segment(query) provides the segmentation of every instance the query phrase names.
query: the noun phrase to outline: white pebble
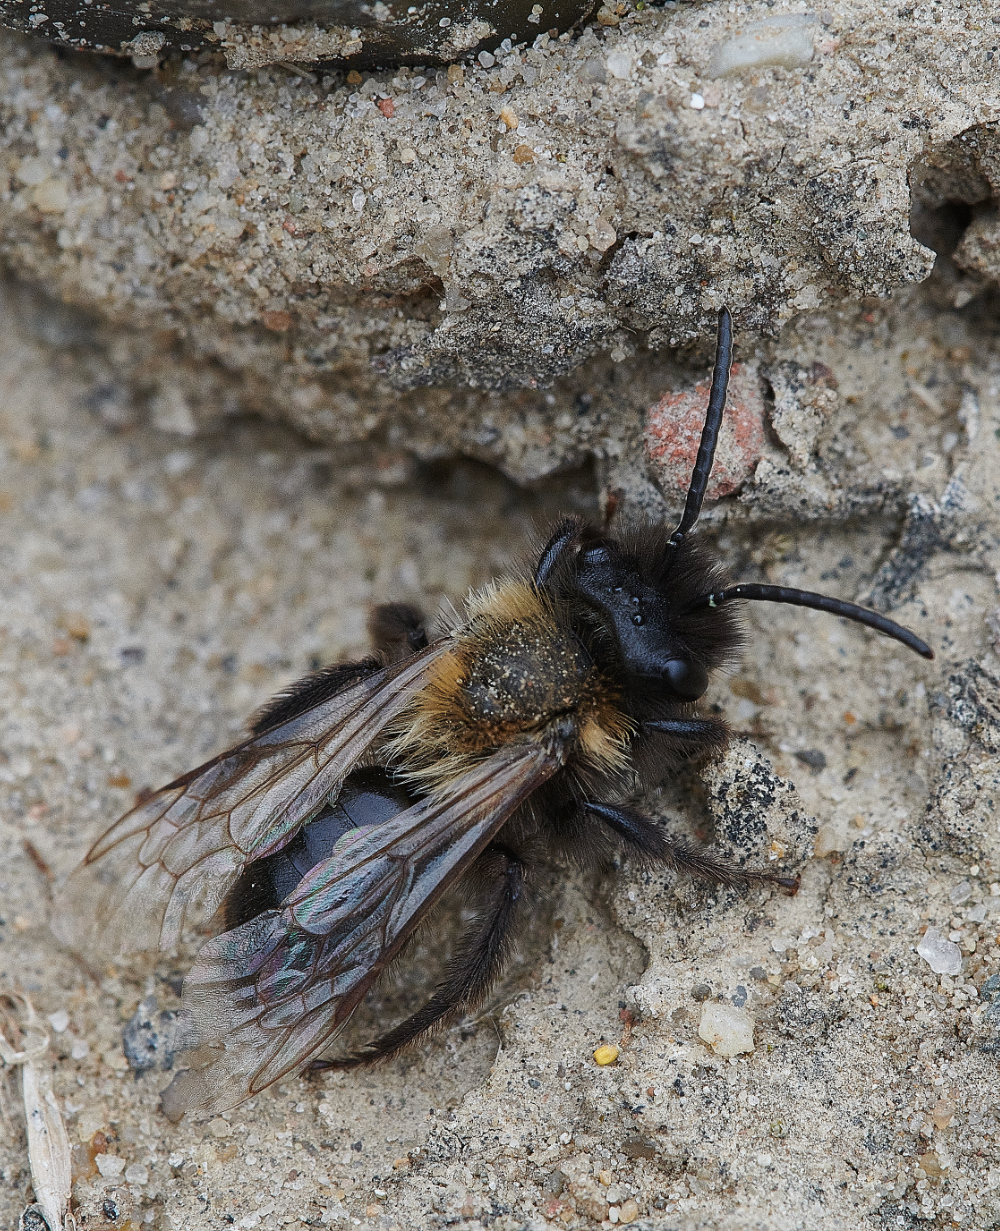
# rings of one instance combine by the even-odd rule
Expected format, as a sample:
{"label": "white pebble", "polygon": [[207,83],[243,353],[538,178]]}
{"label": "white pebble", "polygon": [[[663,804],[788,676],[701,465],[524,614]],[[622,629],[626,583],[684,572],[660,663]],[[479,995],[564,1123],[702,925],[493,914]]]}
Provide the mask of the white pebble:
{"label": "white pebble", "polygon": [[74,1060],[81,1060],[87,1057],[89,1053],[89,1045],[87,1041],[83,1039],[78,1039],[73,1042],[71,1049],[71,1058]]}
{"label": "white pebble", "polygon": [[972,895],[972,888],[969,880],[964,880],[954,886],[949,893],[949,899],[955,905],[960,905],[969,899]]}
{"label": "white pebble", "polygon": [[814,842],[813,857],[822,858],[834,852],[844,852],[850,849],[853,839],[850,837],[846,820],[829,820],[819,827]]}
{"label": "white pebble", "polygon": [[353,208],[359,213],[363,211],[366,203],[366,195],[363,190],[359,189],[353,193],[352,200]]}
{"label": "white pebble", "polygon": [[139,1186],[147,1184],[149,1179],[149,1172],[147,1167],[141,1164],[134,1163],[125,1168],[124,1177],[127,1183]]}
{"label": "white pebble", "polygon": [[59,1034],[63,1033],[67,1028],[69,1024],[69,1014],[64,1010],[59,1010],[47,1016],[49,1023],[54,1033]]}
{"label": "white pebble", "polygon": [[690,107],[695,110],[701,110],[705,108],[705,101],[703,96],[698,93],[693,93],[690,98]]}
{"label": "white pebble", "polygon": [[955,976],[960,973],[962,962],[961,951],[958,945],[944,938],[936,928],[928,928],[917,948],[918,955],[926,961],[935,974]]}
{"label": "white pebble", "polygon": [[117,1156],[104,1153],[100,1153],[95,1156],[95,1162],[101,1175],[105,1177],[117,1177],[121,1175],[125,1169],[125,1160]]}
{"label": "white pebble", "polygon": [[754,1051],[753,1035],[755,1020],[751,1013],[727,1003],[706,1000],[702,1008],[698,1031],[699,1037],[711,1046],[715,1053],[725,1058]]}
{"label": "white pebble", "polygon": [[607,71],[613,76],[622,80],[628,79],[631,75],[632,69],[632,58],[627,52],[616,50],[608,54],[606,62]]}
{"label": "white pebble", "polygon": [[817,20],[813,14],[789,14],[772,16],[750,25],[730,39],[717,43],[712,50],[708,72],[712,78],[736,73],[743,69],[773,64],[791,68],[809,64],[813,54],[813,35]]}
{"label": "white pebble", "polygon": [[478,54],[478,60],[482,67],[486,68],[490,68],[494,66],[496,62],[495,57],[490,53],[486,51],[483,51]]}

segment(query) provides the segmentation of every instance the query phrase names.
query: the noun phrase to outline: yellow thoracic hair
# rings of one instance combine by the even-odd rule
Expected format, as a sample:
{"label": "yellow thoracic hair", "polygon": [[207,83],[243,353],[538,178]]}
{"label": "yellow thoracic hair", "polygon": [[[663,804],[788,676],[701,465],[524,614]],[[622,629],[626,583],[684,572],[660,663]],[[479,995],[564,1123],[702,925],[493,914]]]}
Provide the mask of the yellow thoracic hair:
{"label": "yellow thoracic hair", "polygon": [[[550,599],[531,584],[515,579],[490,583],[469,595],[466,604],[466,621],[452,632],[453,646],[434,666],[430,675],[394,726],[386,750],[391,763],[424,790],[442,791],[454,778],[505,744],[542,739],[548,720],[544,714],[535,722],[483,724],[472,715],[463,689],[478,656],[489,650],[499,651],[516,625],[522,641],[557,647],[565,645],[567,634]],[[617,704],[616,689],[594,669],[578,686],[577,721],[577,755],[585,767],[603,773],[616,773],[628,767],[628,744],[635,727]]]}

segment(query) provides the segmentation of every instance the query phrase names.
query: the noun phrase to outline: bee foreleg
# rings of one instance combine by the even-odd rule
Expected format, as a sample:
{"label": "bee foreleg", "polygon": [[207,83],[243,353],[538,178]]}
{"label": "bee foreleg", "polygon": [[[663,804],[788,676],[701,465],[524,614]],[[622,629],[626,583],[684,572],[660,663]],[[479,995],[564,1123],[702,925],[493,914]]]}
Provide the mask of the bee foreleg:
{"label": "bee foreleg", "polygon": [[705,750],[720,748],[724,746],[728,737],[728,730],[724,723],[716,719],[652,719],[641,722],[641,730],[671,736],[678,740],[688,744],[694,744]]}
{"label": "bee foreleg", "polygon": [[630,808],[602,803],[585,803],[582,808],[602,819],[616,835],[625,841],[629,849],[648,861],[662,863],[676,871],[730,887],[772,883],[793,895],[798,889],[799,877],[785,877],[763,870],[742,868],[725,858],[679,840],[668,837],[655,822]]}
{"label": "bee foreleg", "polygon": [[470,873],[480,882],[493,888],[492,897],[475,926],[463,937],[442,981],[429,1001],[419,1010],[355,1055],[339,1059],[317,1061],[312,1067],[318,1069],[344,1069],[377,1062],[392,1057],[441,1020],[474,1008],[486,995],[506,964],[519,900],[522,892],[525,868],[521,861],[508,850],[495,846],[487,848]]}

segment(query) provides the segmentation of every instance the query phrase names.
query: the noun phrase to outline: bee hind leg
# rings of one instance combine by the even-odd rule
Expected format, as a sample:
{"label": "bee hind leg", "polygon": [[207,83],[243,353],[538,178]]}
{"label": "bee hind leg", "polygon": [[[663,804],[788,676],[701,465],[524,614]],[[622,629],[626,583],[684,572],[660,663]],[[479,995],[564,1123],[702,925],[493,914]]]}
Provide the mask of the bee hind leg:
{"label": "bee hind leg", "polygon": [[492,892],[477,924],[466,933],[442,980],[428,1002],[411,1016],[352,1056],[313,1062],[312,1069],[346,1069],[378,1062],[393,1057],[440,1021],[473,1009],[484,999],[506,964],[525,876],[525,866],[511,851],[498,846],[490,846],[472,868],[476,883],[491,886]]}
{"label": "bee hind leg", "polygon": [[634,809],[610,804],[589,802],[582,805],[583,809],[604,822],[627,846],[630,850],[649,862],[664,864],[674,870],[729,887],[734,887],[771,883],[793,896],[799,887],[799,877],[786,877],[761,869],[745,869],[726,859],[697,846],[667,836],[657,824]]}
{"label": "bee hind leg", "polygon": [[374,650],[389,664],[399,661],[428,646],[425,617],[418,609],[408,604],[398,603],[380,604],[373,608],[368,619],[368,631]]}

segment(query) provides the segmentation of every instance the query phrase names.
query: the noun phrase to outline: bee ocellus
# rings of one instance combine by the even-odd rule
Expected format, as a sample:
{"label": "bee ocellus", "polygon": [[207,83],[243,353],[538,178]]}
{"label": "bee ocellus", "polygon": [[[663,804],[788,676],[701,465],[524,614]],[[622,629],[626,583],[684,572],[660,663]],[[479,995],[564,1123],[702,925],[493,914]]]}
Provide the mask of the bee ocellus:
{"label": "bee ocellus", "polygon": [[[377,608],[370,623],[376,654],[366,661],[329,667],[301,680],[258,712],[246,741],[174,781],[124,816],[95,844],[70,880],[71,912],[57,924],[61,937],[80,948],[108,952],[175,947],[194,899],[220,914],[223,930],[203,946],[183,986],[188,1062],[162,1097],[167,1115],[229,1108],[307,1063],[350,1068],[392,1056],[429,1029],[479,1005],[502,972],[540,858],[552,849],[586,861],[605,857],[613,844],[641,860],[728,885],[767,883],[794,894],[795,875],[743,868],[670,835],[626,800],[673,766],[725,746],[726,723],[696,709],[713,672],[731,660],[741,641],[736,600],[774,601],[826,610],[882,632],[929,658],[933,652],[917,636],[877,613],[822,595],[767,585],[730,583],[719,563],[692,538],[711,468],[731,364],[731,320],[723,310],[709,408],[683,516],[675,530],[647,526],[611,533],[573,517],[559,524],[533,564],[472,594],[462,619],[430,640],[419,612],[399,604]],[[347,1020],[443,895],[462,885],[473,919],[424,1006],[358,1051],[327,1055]]]}

